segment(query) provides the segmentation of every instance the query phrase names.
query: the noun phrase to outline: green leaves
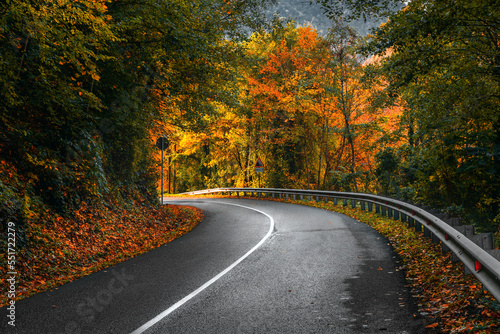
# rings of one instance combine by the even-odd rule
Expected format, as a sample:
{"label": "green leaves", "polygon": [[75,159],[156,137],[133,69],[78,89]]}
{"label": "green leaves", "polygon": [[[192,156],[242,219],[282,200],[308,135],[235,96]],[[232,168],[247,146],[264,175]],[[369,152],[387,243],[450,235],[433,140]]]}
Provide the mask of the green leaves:
{"label": "green leaves", "polygon": [[371,68],[370,77],[381,76],[388,84],[385,89],[388,104],[397,103],[404,106],[405,112],[400,131],[407,139],[412,155],[407,157],[405,164],[418,166],[417,178],[411,186],[418,190],[419,201],[424,201],[435,206],[446,207],[453,205],[464,205],[468,211],[482,216],[481,221],[491,219],[498,211],[498,206],[492,205],[486,209],[482,198],[499,198],[500,164],[495,155],[500,137],[498,116],[500,90],[498,69],[498,39],[494,32],[500,29],[500,17],[492,7],[493,2],[473,1],[430,1],[410,1],[406,9],[391,16],[389,22],[379,28],[370,39],[365,50],[386,57]]}
{"label": "green leaves", "polygon": [[[121,1],[91,0],[35,2],[13,0],[1,3],[0,34],[0,120],[0,157],[16,165],[22,173],[29,171],[38,176],[38,181],[29,189],[64,212],[83,198],[99,199],[112,193],[116,194],[137,187],[152,200],[156,200],[154,157],[149,137],[156,135],[151,129],[161,127],[162,134],[176,126],[202,131],[206,128],[206,116],[216,117],[213,102],[235,106],[238,92],[231,83],[236,81],[239,46],[228,38],[244,39],[244,26],[258,28],[264,17],[259,11],[267,2],[263,0],[239,1],[208,0],[198,1],[175,0],[169,1]],[[58,168],[48,172],[43,169],[47,164]]]}

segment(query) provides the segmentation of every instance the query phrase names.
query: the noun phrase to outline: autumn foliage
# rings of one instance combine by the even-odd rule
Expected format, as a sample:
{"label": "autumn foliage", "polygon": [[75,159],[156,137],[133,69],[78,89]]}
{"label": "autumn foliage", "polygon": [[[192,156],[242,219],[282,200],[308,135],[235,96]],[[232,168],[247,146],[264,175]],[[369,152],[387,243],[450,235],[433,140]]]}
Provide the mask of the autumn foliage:
{"label": "autumn foliage", "polygon": [[178,144],[175,152],[171,152],[173,158],[181,163],[179,170],[184,176],[177,189],[184,190],[224,186],[258,186],[258,178],[253,169],[258,156],[265,162],[266,170],[262,177],[262,187],[277,187],[375,191],[375,150],[384,134],[392,128],[400,113],[399,108],[370,109],[369,98],[380,88],[364,86],[362,82],[363,62],[354,49],[361,42],[354,32],[345,27],[334,28],[329,36],[321,36],[311,27],[299,27],[292,23],[285,25],[277,23],[271,32],[254,33],[248,42],[240,44],[247,60],[239,64],[240,76],[238,83],[239,94],[235,105],[223,104],[212,101],[216,113],[205,117],[207,128],[204,132],[176,128],[172,136]]}
{"label": "autumn foliage", "polygon": [[[47,206],[40,203],[31,203],[24,207],[25,220],[15,226],[16,234],[16,259],[15,268],[18,274],[17,298],[22,299],[39,292],[49,290],[76,279],[143,253],[160,246],[188,232],[199,223],[203,216],[200,210],[188,207],[166,205],[161,207],[151,205],[138,194],[122,199],[128,201],[127,206],[110,200],[100,204],[83,202],[68,218],[56,214]],[[8,174],[15,182],[17,175],[2,164],[2,175]],[[7,269],[7,257],[3,256],[0,260],[0,266]],[[2,280],[2,291],[7,291],[7,280]],[[3,293],[0,305],[7,303],[7,295]],[[1,248],[7,249],[6,240],[1,239]],[[6,235],[7,231],[2,228],[0,232]]]}
{"label": "autumn foliage", "polygon": [[[227,39],[241,40],[243,27],[256,29],[264,24],[261,10],[269,1],[259,0],[237,1],[209,0],[190,2],[181,0],[161,1],[147,0],[139,2],[130,1],[86,0],[34,1],[15,0],[0,2],[0,226],[2,254],[6,253],[8,224],[15,223],[21,298],[46,289],[160,245],[189,230],[200,220],[200,213],[187,208],[159,207],[158,182],[160,178],[158,149],[154,145],[157,136],[168,134],[172,127],[201,130],[204,116],[214,109],[210,101],[219,95],[219,84],[229,81],[234,72],[235,49]],[[179,162],[177,158],[168,156],[174,168]],[[1,266],[5,268],[6,259],[2,257]],[[175,153],[175,139],[170,150]]]}
{"label": "autumn foliage", "polygon": [[[277,19],[270,23],[263,14],[271,0],[130,1],[83,0],[34,2],[14,0],[0,3],[0,224],[4,232],[8,221],[15,221],[25,262],[24,275],[33,274],[32,284],[38,287],[66,273],[71,279],[94,265],[99,266],[128,250],[135,255],[137,241],[152,245],[166,241],[180,219],[192,220],[187,212],[158,208],[160,153],[154,145],[157,136],[166,135],[171,143],[164,153],[165,191],[171,193],[214,187],[273,187],[371,192],[427,204],[477,226],[478,231],[500,234],[500,139],[498,51],[499,14],[494,2],[468,1],[389,0],[379,5],[404,4],[405,9],[394,12],[386,22],[364,40],[342,20],[343,10],[336,5],[351,6],[351,15],[380,14],[380,9],[365,1],[318,0],[332,19],[331,29],[320,36],[314,29]],[[158,237],[148,228],[139,239],[130,239],[135,228],[147,225],[162,232]],[[256,174],[253,167],[258,157],[265,163],[265,173]],[[42,255],[38,249],[53,249]]]}

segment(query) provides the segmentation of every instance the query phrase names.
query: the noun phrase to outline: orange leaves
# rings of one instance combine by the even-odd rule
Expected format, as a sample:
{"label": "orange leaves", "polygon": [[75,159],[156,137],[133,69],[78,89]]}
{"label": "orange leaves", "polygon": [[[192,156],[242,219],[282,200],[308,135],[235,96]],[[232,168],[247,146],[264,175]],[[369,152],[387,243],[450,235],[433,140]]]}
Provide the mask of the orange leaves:
{"label": "orange leaves", "polygon": [[483,291],[480,284],[474,276],[464,274],[462,265],[452,263],[450,254],[442,254],[440,247],[405,225],[372,213],[346,207],[334,206],[325,203],[307,202],[307,205],[315,206],[346,214],[369,225],[388,238],[404,264],[399,270],[405,270],[409,284],[413,291],[413,295],[419,305],[419,312],[430,323],[425,328],[437,330],[441,333],[500,333],[500,304],[487,292]]}
{"label": "orange leaves", "polygon": [[[141,206],[140,201],[136,201],[130,210],[119,209],[113,204],[98,208],[83,202],[80,208],[74,212],[74,218],[70,219],[55,216],[53,212],[43,213],[41,217],[32,218],[27,223],[26,235],[31,245],[30,250],[20,249],[18,254],[19,290],[18,298],[23,298],[73,280],[147,251],[164,244],[188,232],[201,221],[203,216],[200,210],[194,208],[167,206],[155,208]],[[3,295],[0,304],[5,305],[6,299]]]}
{"label": "orange leaves", "polygon": [[299,47],[304,50],[311,50],[315,48],[318,42],[317,33],[311,26],[306,26],[308,27],[299,27],[298,29],[299,35],[298,42],[297,42]]}

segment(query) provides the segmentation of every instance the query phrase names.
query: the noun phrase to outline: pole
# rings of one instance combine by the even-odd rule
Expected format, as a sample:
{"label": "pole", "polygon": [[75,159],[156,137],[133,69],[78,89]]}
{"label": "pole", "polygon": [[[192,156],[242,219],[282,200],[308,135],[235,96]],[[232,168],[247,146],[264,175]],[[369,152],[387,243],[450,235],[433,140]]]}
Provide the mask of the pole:
{"label": "pole", "polygon": [[168,194],[171,194],[171,158],[169,154],[168,161]]}
{"label": "pole", "polygon": [[[173,168],[173,192],[175,195],[176,191],[176,165],[174,161]],[[174,144],[174,153],[176,153],[176,144]]]}
{"label": "pole", "polygon": [[163,206],[163,174],[164,174],[163,170],[164,150],[164,140],[162,140],[161,147],[162,145],[161,152],[161,203]]}

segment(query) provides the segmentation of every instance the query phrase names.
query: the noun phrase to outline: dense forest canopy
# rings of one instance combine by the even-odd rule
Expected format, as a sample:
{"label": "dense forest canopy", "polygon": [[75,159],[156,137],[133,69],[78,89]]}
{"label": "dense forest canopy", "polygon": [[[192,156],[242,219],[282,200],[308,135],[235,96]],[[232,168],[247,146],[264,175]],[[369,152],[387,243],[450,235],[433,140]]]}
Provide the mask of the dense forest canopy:
{"label": "dense forest canopy", "polygon": [[[67,216],[83,202],[102,203],[108,198],[137,199],[157,205],[160,154],[153,144],[159,135],[166,135],[171,143],[166,153],[166,176],[168,193],[218,186],[258,186],[258,179],[253,167],[258,156],[266,163],[261,186],[324,189],[378,193],[423,203],[458,214],[486,230],[498,232],[500,195],[499,38],[500,21],[497,2],[475,0],[353,1],[316,0],[331,20],[329,29],[320,34],[313,28],[277,18],[266,19],[266,9],[277,2],[263,0],[137,1],[79,0],[37,1],[15,0],[1,3],[0,30],[0,172],[1,221],[13,216],[19,220],[42,207]],[[369,19],[389,19],[364,38],[348,22]]]}

